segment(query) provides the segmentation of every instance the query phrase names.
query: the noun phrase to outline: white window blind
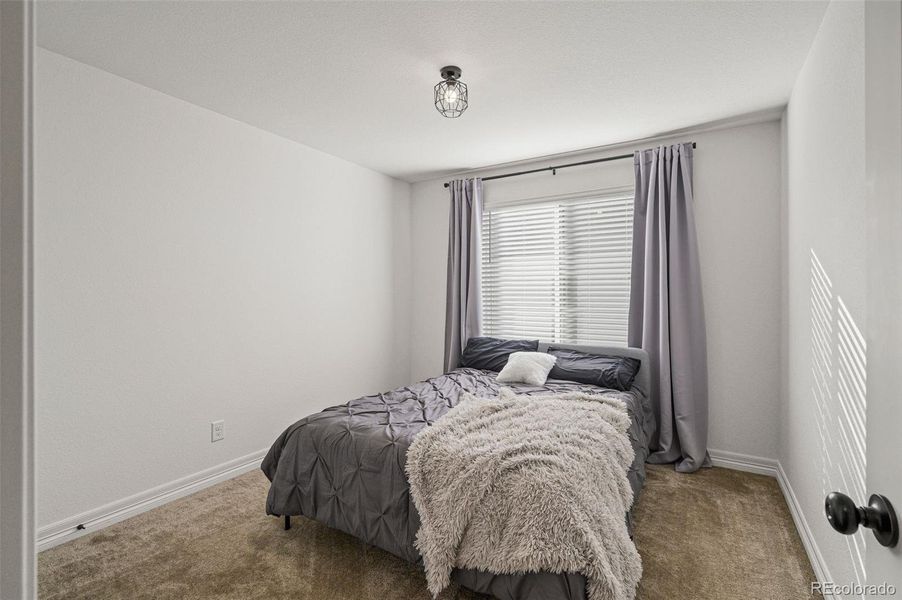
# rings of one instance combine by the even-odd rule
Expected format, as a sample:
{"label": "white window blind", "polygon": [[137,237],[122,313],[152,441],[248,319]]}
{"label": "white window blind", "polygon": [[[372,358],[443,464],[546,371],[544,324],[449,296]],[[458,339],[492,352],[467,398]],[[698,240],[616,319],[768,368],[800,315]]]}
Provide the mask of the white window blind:
{"label": "white window blind", "polygon": [[483,327],[485,335],[507,338],[528,338],[557,343],[626,345],[628,316],[633,209],[633,193],[631,189],[582,196],[484,205],[482,219],[482,281]]}

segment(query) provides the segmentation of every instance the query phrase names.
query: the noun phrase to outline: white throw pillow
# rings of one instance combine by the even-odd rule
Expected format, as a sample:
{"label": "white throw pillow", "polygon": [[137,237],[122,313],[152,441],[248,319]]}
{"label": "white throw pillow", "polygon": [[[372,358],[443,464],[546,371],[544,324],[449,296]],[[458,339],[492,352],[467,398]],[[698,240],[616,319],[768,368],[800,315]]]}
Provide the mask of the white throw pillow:
{"label": "white throw pillow", "polygon": [[556,356],[542,352],[515,352],[510,354],[507,363],[497,377],[497,383],[524,383],[539,386],[544,385],[548,375],[557,360]]}

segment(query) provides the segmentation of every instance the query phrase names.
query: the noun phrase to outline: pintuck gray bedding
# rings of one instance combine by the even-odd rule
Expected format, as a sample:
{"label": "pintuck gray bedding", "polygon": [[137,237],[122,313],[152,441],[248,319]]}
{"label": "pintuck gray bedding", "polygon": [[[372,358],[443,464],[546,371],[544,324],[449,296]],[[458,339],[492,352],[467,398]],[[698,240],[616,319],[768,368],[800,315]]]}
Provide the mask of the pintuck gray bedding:
{"label": "pintuck gray bedding", "polygon": [[[409,561],[423,564],[414,544],[420,523],[405,473],[407,451],[414,437],[456,405],[462,393],[468,392],[478,397],[496,397],[501,385],[495,382],[496,372],[462,368],[450,373],[382,394],[359,398],[340,406],[332,407],[296,422],[278,437],[262,463],[262,469],[272,483],[267,500],[267,514],[282,516],[303,515],[340,530]],[[452,577],[463,586],[505,600],[586,600],[587,584],[584,574],[535,572],[516,574],[497,574],[471,569],[456,569]],[[533,395],[572,392],[597,393],[604,391],[624,401],[630,418],[628,434],[635,458],[626,475],[636,498],[645,480],[644,464],[654,422],[645,392],[648,374],[641,371],[633,388],[626,393],[563,380],[549,380],[542,386],[507,384],[517,394]],[[629,512],[624,517],[630,523]]]}

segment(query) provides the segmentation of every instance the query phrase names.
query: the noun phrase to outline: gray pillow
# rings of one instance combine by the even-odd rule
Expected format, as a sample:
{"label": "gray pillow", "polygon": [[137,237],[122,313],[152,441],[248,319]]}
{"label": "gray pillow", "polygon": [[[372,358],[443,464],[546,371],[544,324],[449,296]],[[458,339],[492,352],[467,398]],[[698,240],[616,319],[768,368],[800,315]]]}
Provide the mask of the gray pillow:
{"label": "gray pillow", "polygon": [[461,366],[466,367],[500,372],[506,364],[511,353],[521,351],[536,351],[538,347],[538,340],[505,340],[489,337],[475,337],[469,339],[461,357]]}
{"label": "gray pillow", "polygon": [[551,379],[561,379],[595,385],[600,387],[624,391],[629,391],[642,363],[638,359],[630,357],[591,354],[567,349],[549,347],[547,352],[557,357],[557,361],[548,376]]}

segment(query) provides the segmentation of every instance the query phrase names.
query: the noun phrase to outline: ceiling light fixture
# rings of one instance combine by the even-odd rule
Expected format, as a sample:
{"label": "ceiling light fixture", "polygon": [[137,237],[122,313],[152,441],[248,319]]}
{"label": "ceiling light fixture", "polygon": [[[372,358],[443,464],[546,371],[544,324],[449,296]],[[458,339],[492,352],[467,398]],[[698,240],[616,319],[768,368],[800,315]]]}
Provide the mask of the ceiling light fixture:
{"label": "ceiling light fixture", "polygon": [[467,85],[459,80],[461,69],[456,66],[447,66],[442,68],[440,72],[443,80],[434,87],[434,98],[436,109],[444,116],[448,118],[456,118],[462,115],[468,105],[468,96]]}

